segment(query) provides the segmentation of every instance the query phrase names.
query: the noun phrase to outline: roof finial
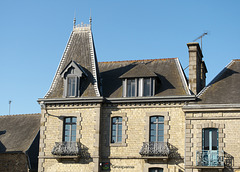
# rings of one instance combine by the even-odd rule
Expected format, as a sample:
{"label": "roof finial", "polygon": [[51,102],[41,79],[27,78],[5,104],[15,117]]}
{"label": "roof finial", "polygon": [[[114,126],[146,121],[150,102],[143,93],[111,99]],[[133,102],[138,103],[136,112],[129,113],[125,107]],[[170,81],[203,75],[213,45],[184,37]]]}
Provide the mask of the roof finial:
{"label": "roof finial", "polygon": [[92,20],[91,13],[91,8],[90,10],[90,14],[89,23],[91,29]]}
{"label": "roof finial", "polygon": [[74,15],[73,26],[75,29],[76,23],[76,12],[75,10]]}

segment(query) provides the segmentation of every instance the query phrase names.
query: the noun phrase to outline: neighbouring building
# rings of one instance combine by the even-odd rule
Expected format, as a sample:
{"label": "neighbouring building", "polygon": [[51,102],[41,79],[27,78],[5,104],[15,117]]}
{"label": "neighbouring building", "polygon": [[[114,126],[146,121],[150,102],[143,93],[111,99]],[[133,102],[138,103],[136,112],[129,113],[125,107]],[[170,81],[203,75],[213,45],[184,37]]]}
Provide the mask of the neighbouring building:
{"label": "neighbouring building", "polygon": [[39,141],[39,133],[41,114],[27,114],[23,115],[10,115],[0,116],[0,172],[37,172],[38,168],[38,163]]}
{"label": "neighbouring building", "polygon": [[185,137],[185,164],[186,172],[191,172],[195,169],[205,171],[240,171],[240,126],[239,128],[240,120],[240,91],[239,87],[240,81],[240,60],[232,60],[215,78],[214,80],[197,95],[197,101],[186,106],[183,109],[186,114],[185,124],[186,122]]}
{"label": "neighbouring building", "polygon": [[[238,115],[237,110],[238,93],[237,85],[229,97],[231,100],[231,95],[235,96],[234,102],[228,100],[219,106],[219,101],[227,98],[228,85],[224,90],[221,84],[219,90],[214,86],[222,83],[218,80],[214,80],[209,86],[205,88],[205,80],[207,71],[201,50],[198,43],[188,43],[189,55],[189,79],[187,79],[178,58],[123,61],[103,62],[98,62],[94,45],[90,19],[90,24],[75,25],[71,34],[50,88],[45,97],[38,100],[41,107],[41,118],[38,171],[61,172],[69,171],[96,172],[100,171],[155,172],[170,171],[174,172],[198,170],[235,169],[240,165],[238,151],[234,151],[234,147],[237,147],[236,136]],[[229,77],[234,77],[239,72],[233,73],[223,77],[223,85],[228,83],[228,79],[234,84],[236,83]],[[229,166],[224,155],[235,156],[234,166]],[[209,161],[217,159],[217,163],[204,163],[206,155]],[[214,158],[207,155],[216,152]],[[212,139],[210,148],[207,144]],[[213,141],[213,137],[218,139]]]}

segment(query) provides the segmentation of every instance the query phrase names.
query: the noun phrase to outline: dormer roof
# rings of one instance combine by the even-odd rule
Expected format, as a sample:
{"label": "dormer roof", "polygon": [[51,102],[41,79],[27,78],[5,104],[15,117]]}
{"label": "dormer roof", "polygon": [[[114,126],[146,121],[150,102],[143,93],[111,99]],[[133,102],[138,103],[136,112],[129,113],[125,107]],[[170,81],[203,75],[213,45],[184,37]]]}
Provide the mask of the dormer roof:
{"label": "dormer roof", "polygon": [[138,78],[142,77],[140,78],[151,77],[157,77],[157,75],[153,72],[148,69],[145,64],[140,64],[142,63],[138,64],[134,67],[119,77],[120,78]]}
{"label": "dormer roof", "polygon": [[66,72],[67,74],[68,72],[72,67],[75,71],[75,74],[79,76],[79,77],[83,77],[81,76],[83,75],[87,77],[88,76],[87,74],[81,66],[82,65],[78,65],[75,61],[71,61],[60,74],[63,78]]}

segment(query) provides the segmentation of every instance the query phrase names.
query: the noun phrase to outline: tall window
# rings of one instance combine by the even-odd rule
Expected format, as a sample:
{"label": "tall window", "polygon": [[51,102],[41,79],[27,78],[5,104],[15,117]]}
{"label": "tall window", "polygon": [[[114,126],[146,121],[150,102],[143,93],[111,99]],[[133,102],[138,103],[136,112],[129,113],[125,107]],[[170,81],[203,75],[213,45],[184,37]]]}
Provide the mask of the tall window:
{"label": "tall window", "polygon": [[163,142],[164,140],[164,117],[162,116],[153,116],[151,117],[150,118],[150,142]]}
{"label": "tall window", "polygon": [[152,83],[151,85],[151,79],[149,78],[144,78],[143,81],[143,96],[152,96],[152,91],[151,87]]}
{"label": "tall window", "polygon": [[206,128],[204,129],[203,130],[203,150],[207,150],[210,151],[214,150],[218,150],[218,129],[214,128]]}
{"label": "tall window", "polygon": [[67,96],[70,97],[75,97],[76,95],[76,87],[77,89],[76,77],[68,77],[67,82]]}
{"label": "tall window", "polygon": [[75,142],[76,140],[76,122],[77,118],[75,117],[66,117],[64,120],[64,140],[62,141],[69,142]]}
{"label": "tall window", "polygon": [[128,79],[127,82],[127,97],[135,97],[136,95],[136,83],[135,79]]}
{"label": "tall window", "polygon": [[163,172],[163,169],[161,168],[151,168],[150,167],[149,172]]}
{"label": "tall window", "polygon": [[121,143],[122,141],[122,117],[113,117],[112,120],[112,124],[111,122],[112,127],[111,128],[111,143]]}

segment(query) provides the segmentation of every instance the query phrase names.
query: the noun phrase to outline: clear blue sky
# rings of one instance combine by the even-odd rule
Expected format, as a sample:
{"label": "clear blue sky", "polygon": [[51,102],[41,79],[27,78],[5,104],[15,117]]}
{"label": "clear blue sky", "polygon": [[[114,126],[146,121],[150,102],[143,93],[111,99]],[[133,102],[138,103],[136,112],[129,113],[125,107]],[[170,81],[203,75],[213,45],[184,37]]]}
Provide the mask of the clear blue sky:
{"label": "clear blue sky", "polygon": [[208,67],[207,81],[209,82],[233,59],[240,58],[239,44],[240,32],[240,1],[198,0],[122,0],[120,1],[114,0],[43,0],[39,1],[27,0],[0,0],[0,54],[1,64],[0,71],[1,75],[0,86],[0,115],[4,115],[9,113],[8,101],[12,99],[11,114],[37,113],[40,112],[40,107],[37,102],[37,98],[43,98],[50,86],[72,30],[74,14],[76,12],[77,23],[83,22],[88,23],[91,9],[93,21],[93,32],[98,61],[112,61],[142,59],[163,58],[173,58],[178,57],[184,69],[188,64],[188,52],[186,44],[192,41],[203,33],[207,31],[209,34],[203,38],[203,49],[204,59]]}

